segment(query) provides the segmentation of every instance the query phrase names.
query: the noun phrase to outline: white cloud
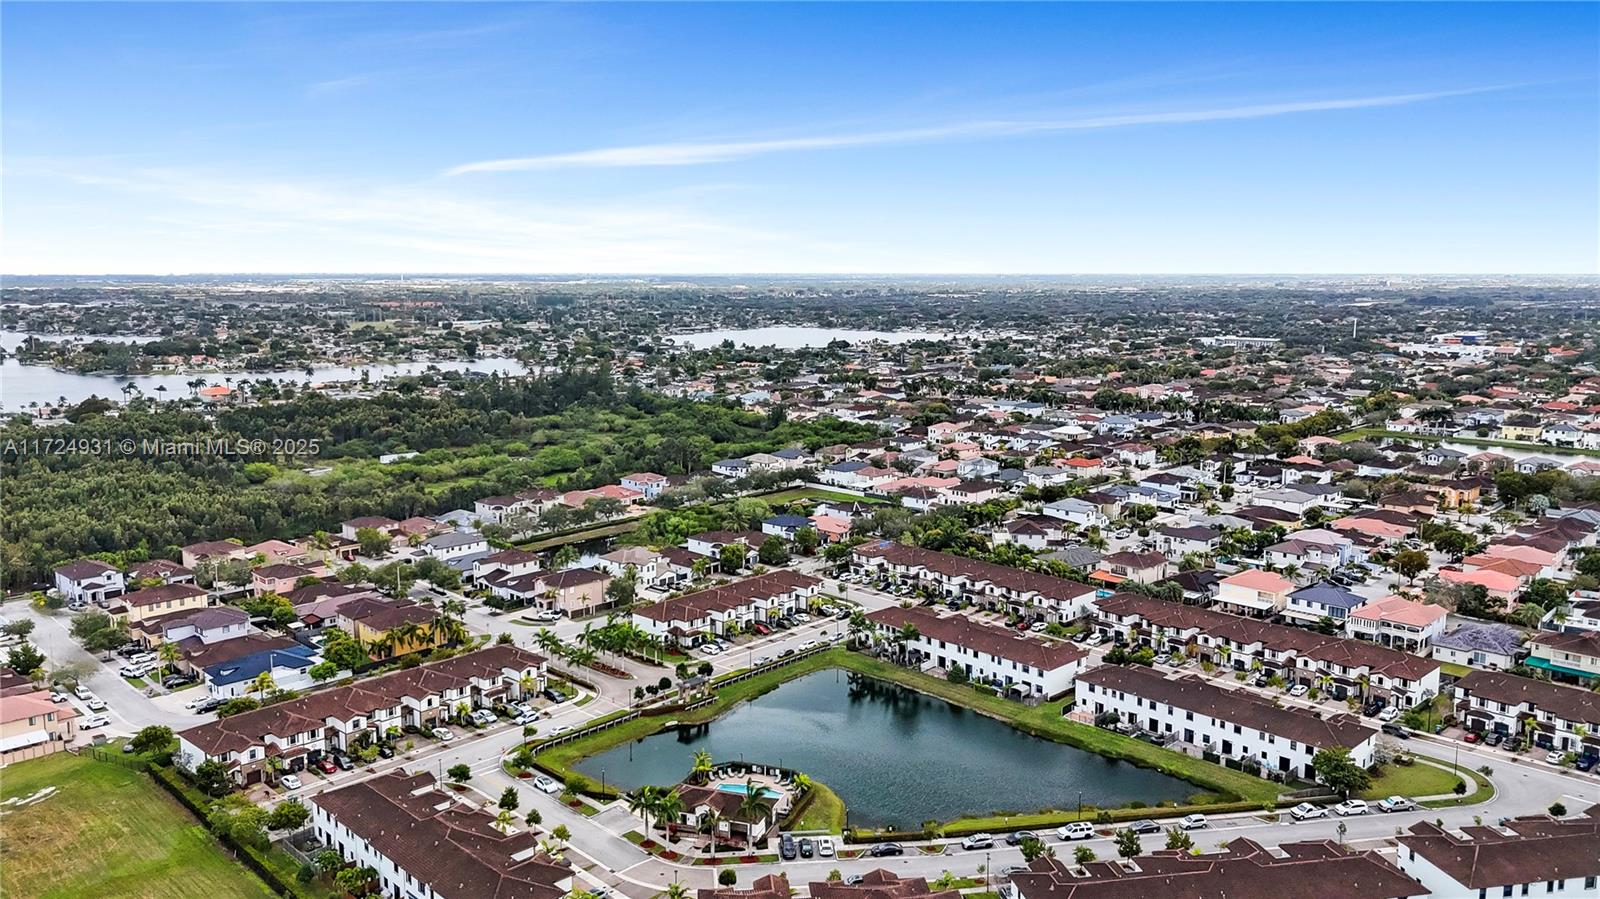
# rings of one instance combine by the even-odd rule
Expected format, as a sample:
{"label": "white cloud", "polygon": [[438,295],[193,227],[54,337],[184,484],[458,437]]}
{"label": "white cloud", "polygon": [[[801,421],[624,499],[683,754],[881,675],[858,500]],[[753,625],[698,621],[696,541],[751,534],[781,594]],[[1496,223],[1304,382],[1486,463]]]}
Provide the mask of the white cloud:
{"label": "white cloud", "polygon": [[567,153],[478,161],[446,169],[445,176],[490,172],[541,171],[574,168],[602,168],[698,165],[742,159],[774,153],[1017,136],[1046,133],[1165,124],[1179,124],[1263,118],[1314,112],[1396,106],[1502,89],[1493,87],[1459,90],[1263,104],[1185,111],[1147,112],[1040,121],[971,121],[921,128],[780,139],[669,143],[603,148]]}

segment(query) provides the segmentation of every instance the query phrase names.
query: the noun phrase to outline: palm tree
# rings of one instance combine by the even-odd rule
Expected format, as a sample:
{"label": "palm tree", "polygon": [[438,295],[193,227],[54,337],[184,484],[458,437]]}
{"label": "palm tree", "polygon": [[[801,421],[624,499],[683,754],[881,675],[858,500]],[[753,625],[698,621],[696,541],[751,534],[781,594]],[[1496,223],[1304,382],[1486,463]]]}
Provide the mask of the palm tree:
{"label": "palm tree", "polygon": [[752,817],[759,817],[763,823],[764,827],[769,824],[772,810],[771,806],[763,800],[761,788],[757,787],[753,779],[747,777],[744,794],[737,811],[737,816],[742,819]]}
{"label": "palm tree", "polygon": [[175,644],[169,641],[162,643],[158,649],[158,656],[162,664],[162,672],[163,676],[170,673],[172,665],[178,660],[180,654]]}
{"label": "palm tree", "polygon": [[697,782],[703,783],[708,779],[713,766],[713,759],[709,752],[703,748],[693,752],[691,774]]}
{"label": "palm tree", "polygon": [[534,636],[534,642],[539,648],[552,655],[558,654],[558,650],[562,645],[562,641],[554,632],[547,628],[540,628]]}
{"label": "palm tree", "polygon": [[513,820],[513,815],[509,810],[501,809],[496,816],[495,821],[495,825],[504,833],[510,833]]}
{"label": "palm tree", "polygon": [[714,809],[710,809],[700,822],[701,830],[709,835],[709,846],[713,865],[717,857],[717,843],[718,831],[726,819]]}
{"label": "palm tree", "polygon": [[252,689],[258,694],[258,699],[264,701],[266,694],[270,691],[276,689],[276,685],[270,671],[262,671],[253,681]]}
{"label": "palm tree", "polygon": [[899,647],[899,653],[903,659],[908,653],[907,644],[917,639],[920,635],[919,629],[913,624],[907,622],[895,633],[895,640]]}
{"label": "palm tree", "polygon": [[638,815],[644,820],[646,837],[650,832],[650,822],[661,796],[660,788],[652,785],[645,785],[628,795],[627,807],[630,812]]}
{"label": "palm tree", "polygon": [[655,812],[658,823],[666,821],[666,833],[668,840],[672,838],[674,829],[680,822],[680,817],[686,808],[684,802],[677,789],[673,789],[660,796],[656,803]]}
{"label": "palm tree", "polygon": [[689,899],[689,892],[686,886],[675,880],[666,887],[663,894],[666,899]]}

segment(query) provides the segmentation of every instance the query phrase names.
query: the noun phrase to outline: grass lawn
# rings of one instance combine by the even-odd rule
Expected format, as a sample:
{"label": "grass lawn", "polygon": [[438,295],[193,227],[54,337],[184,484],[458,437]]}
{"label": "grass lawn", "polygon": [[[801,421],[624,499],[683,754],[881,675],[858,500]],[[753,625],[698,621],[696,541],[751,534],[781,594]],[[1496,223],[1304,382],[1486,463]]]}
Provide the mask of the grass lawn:
{"label": "grass lawn", "polygon": [[789,829],[801,831],[819,831],[836,834],[841,833],[845,822],[845,808],[841,799],[829,788],[817,781],[812,781],[813,795],[799,820]]}
{"label": "grass lawn", "polygon": [[811,500],[871,504],[882,503],[879,499],[862,497],[851,494],[816,488],[803,487],[785,490],[770,494],[758,495],[754,497],[770,504],[781,504],[801,500]]}
{"label": "grass lawn", "polygon": [[[1030,707],[847,650],[836,647],[735,683],[715,686],[718,702],[675,717],[679,724],[701,723],[712,720],[740,702],[757,697],[787,681],[820,670],[840,668],[908,686],[919,691],[1003,720],[1024,732],[1106,756],[1126,760],[1192,782],[1212,794],[1192,797],[1196,805],[1235,799],[1255,803],[1275,802],[1283,787],[1252,775],[1219,766],[1100,728],[1062,718],[1063,700]],[[539,753],[536,759],[563,779],[575,773],[571,766],[584,757],[654,733],[669,723],[662,718],[640,718]],[[600,784],[579,775],[588,793],[597,794]]]}
{"label": "grass lawn", "polygon": [[1442,437],[1391,431],[1380,428],[1357,428],[1334,436],[1342,442],[1350,442],[1376,437],[1388,437],[1416,443],[1432,443],[1449,442],[1489,448],[1502,448],[1522,450],[1532,453],[1560,453],[1574,455],[1600,457],[1600,451],[1575,447],[1558,447],[1546,444],[1475,437]]}
{"label": "grass lawn", "polygon": [[1425,808],[1440,808],[1455,807],[1480,803],[1486,801],[1494,796],[1495,792],[1494,785],[1481,773],[1463,765],[1459,770],[1462,776],[1471,778],[1477,786],[1477,790],[1468,796],[1445,799],[1431,800],[1421,803]]}
{"label": "grass lawn", "polygon": [[5,862],[0,867],[0,894],[35,899],[76,899],[80,897],[128,897],[216,899],[272,896],[266,886],[230,858],[204,827],[144,774],[116,765],[64,752],[6,767],[0,798],[25,797],[52,785],[59,790],[38,803],[0,813],[0,826],[5,832]]}
{"label": "grass lawn", "polygon": [[1410,797],[1449,795],[1457,781],[1461,779],[1456,773],[1433,765],[1417,762],[1407,767],[1391,763],[1384,767],[1380,775],[1374,779],[1368,789],[1359,793],[1357,797],[1367,800],[1376,800],[1395,795]]}

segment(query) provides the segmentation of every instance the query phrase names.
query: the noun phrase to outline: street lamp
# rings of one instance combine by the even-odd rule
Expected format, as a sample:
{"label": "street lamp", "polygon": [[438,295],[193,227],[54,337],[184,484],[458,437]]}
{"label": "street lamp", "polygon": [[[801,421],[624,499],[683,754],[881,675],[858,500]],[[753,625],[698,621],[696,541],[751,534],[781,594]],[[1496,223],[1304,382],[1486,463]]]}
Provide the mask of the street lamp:
{"label": "street lamp", "polygon": [[991,884],[991,873],[990,852],[985,851],[985,863],[984,867],[985,879],[985,891],[989,893]]}

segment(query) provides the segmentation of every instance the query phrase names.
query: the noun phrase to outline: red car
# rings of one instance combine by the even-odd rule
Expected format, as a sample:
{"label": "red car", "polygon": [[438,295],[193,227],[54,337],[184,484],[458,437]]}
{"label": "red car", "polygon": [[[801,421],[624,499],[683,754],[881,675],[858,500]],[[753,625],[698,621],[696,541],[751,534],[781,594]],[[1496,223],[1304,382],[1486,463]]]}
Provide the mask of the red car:
{"label": "red car", "polygon": [[316,768],[326,774],[333,774],[338,770],[333,761],[327,758],[323,758],[316,763]]}
{"label": "red car", "polygon": [[1468,732],[1464,737],[1464,741],[1470,744],[1478,743],[1480,738],[1476,732]]}
{"label": "red car", "polygon": [[762,624],[756,623],[752,624],[752,628],[757,634],[765,636],[771,634],[771,629]]}

